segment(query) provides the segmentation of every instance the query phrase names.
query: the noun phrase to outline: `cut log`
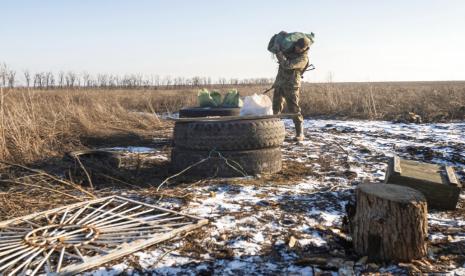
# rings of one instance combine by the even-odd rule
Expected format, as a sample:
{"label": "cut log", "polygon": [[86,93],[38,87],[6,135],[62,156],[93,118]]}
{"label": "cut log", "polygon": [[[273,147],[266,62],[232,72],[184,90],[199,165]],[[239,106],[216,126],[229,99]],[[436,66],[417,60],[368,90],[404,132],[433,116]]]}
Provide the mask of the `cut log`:
{"label": "cut log", "polygon": [[408,261],[424,257],[427,253],[427,206],[425,198],[419,191],[403,186],[387,184],[372,184],[368,183],[359,185],[356,191],[356,212],[352,222],[352,234],[355,252],[362,256],[368,256],[369,260],[384,261]]}
{"label": "cut log", "polygon": [[461,189],[461,183],[458,181],[453,168],[448,166],[442,166],[420,162],[402,159],[396,156],[390,161],[385,178],[385,183],[406,186],[419,191],[425,196],[429,209],[448,210],[455,210],[459,197]]}

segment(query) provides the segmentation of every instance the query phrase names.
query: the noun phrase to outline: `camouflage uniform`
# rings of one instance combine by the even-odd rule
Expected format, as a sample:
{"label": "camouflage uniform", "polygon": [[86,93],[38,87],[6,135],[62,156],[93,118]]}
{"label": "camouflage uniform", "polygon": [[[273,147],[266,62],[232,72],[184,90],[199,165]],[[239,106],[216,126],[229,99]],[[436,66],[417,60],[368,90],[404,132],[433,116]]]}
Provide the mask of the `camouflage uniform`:
{"label": "camouflage uniform", "polygon": [[279,69],[274,83],[273,110],[274,114],[278,114],[282,112],[284,107],[284,100],[287,104],[288,110],[289,112],[299,114],[293,119],[296,129],[296,133],[298,137],[302,132],[302,126],[303,118],[301,114],[301,109],[299,105],[299,92],[301,84],[301,76],[308,64],[308,55],[307,57],[308,49],[301,54],[293,53],[284,54],[284,57],[277,54],[279,65]]}

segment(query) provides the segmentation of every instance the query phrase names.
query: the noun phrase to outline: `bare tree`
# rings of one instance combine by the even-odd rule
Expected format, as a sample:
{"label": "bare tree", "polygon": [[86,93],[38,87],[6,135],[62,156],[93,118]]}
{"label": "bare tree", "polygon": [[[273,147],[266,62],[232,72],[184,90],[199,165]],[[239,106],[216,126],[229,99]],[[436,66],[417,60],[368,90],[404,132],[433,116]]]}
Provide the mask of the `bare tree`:
{"label": "bare tree", "polygon": [[192,85],[195,86],[199,86],[200,84],[200,77],[196,76],[194,77],[192,77]]}
{"label": "bare tree", "polygon": [[140,87],[144,85],[144,76],[140,73],[134,75],[135,81],[135,86],[136,86]]}
{"label": "bare tree", "polygon": [[34,88],[42,88],[42,74],[40,73],[36,73],[34,76],[34,85],[33,83]]}
{"label": "bare tree", "polygon": [[89,73],[87,72],[83,72],[82,74],[83,86],[87,87],[91,87],[91,77]]}
{"label": "bare tree", "polygon": [[31,77],[30,72],[28,70],[24,70],[23,73],[25,79],[26,85],[26,87],[30,88],[28,87],[30,87]]}
{"label": "bare tree", "polygon": [[[56,87],[60,87],[79,88],[83,87],[118,88],[151,88],[156,89],[160,88],[167,89],[172,89],[184,87],[210,87],[215,84],[223,86],[238,85],[266,85],[273,82],[273,78],[252,78],[244,79],[232,78],[228,79],[220,77],[217,81],[213,81],[211,77],[202,76],[184,77],[178,77],[164,76],[162,79],[159,75],[129,74],[122,75],[101,73],[94,75],[84,71],[81,75],[71,71],[66,72],[61,71],[56,75],[51,72],[38,72],[33,74],[28,70],[23,70],[23,74],[26,87],[31,87],[43,89],[48,89]],[[5,63],[0,63],[0,86],[7,87],[13,87],[17,84],[16,71],[9,69]],[[331,71],[328,75],[328,81],[332,83],[333,75]]]}
{"label": "bare tree", "polygon": [[42,72],[40,73],[41,79],[42,88],[47,88],[48,84],[47,76],[46,72]]}
{"label": "bare tree", "polygon": [[75,86],[79,88],[82,87],[81,78],[81,76],[80,75],[76,73],[75,76],[76,76],[75,81]]}
{"label": "bare tree", "polygon": [[65,73],[62,71],[60,71],[58,75],[58,84],[60,88],[63,88],[64,86],[65,77]]}
{"label": "bare tree", "polygon": [[120,79],[118,75],[109,75],[108,80],[108,86],[114,88],[116,88],[120,86],[121,85],[120,83]]}
{"label": "bare tree", "polygon": [[159,75],[155,75],[153,81],[153,85],[157,87],[160,85],[160,77]]}
{"label": "bare tree", "polygon": [[107,87],[109,77],[107,76],[109,75],[103,74],[98,74],[97,76],[97,80],[98,86],[102,88],[103,87]]}
{"label": "bare tree", "polygon": [[50,85],[50,77],[48,73],[46,72],[45,71],[42,75],[43,79],[43,86],[47,89],[49,89]]}
{"label": "bare tree", "polygon": [[54,74],[51,72],[46,72],[48,73],[44,73],[44,76],[46,80],[46,87],[47,89],[55,86],[55,81]]}
{"label": "bare tree", "polygon": [[66,85],[68,87],[74,87],[75,85],[76,79],[77,77],[75,73],[71,71],[68,71],[65,77]]}
{"label": "bare tree", "polygon": [[224,86],[228,83],[227,82],[226,78],[220,78],[218,82],[220,85]]}
{"label": "bare tree", "polygon": [[1,63],[0,66],[0,75],[1,85],[2,87],[6,87],[8,77],[7,76],[8,72],[8,68],[6,64],[5,63]]}
{"label": "bare tree", "polygon": [[8,85],[11,89],[12,88],[15,86],[16,75],[16,71],[12,70],[9,70],[7,74]]}

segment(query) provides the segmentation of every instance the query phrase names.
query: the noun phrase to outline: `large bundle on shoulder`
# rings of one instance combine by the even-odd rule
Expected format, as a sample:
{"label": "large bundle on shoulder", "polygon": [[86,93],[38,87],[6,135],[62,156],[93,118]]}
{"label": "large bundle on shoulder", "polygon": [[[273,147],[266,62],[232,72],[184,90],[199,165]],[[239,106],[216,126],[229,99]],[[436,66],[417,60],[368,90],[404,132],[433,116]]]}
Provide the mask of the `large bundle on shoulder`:
{"label": "large bundle on shoulder", "polygon": [[269,43],[268,46],[268,50],[273,53],[275,54],[281,51],[282,52],[286,52],[291,50],[296,42],[300,39],[305,37],[309,39],[310,41],[310,45],[313,44],[314,40],[314,33],[308,33],[310,34],[300,32],[296,32],[288,33],[284,31],[279,32],[281,33],[276,34],[271,38]]}

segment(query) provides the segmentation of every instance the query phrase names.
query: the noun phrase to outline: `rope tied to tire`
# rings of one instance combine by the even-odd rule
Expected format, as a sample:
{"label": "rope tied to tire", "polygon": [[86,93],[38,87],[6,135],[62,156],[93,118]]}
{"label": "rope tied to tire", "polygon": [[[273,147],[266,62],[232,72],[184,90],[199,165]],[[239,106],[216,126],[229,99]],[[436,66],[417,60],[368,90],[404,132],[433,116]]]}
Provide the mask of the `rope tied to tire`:
{"label": "rope tied to tire", "polygon": [[[187,167],[175,174],[168,177],[159,184],[156,190],[158,192],[162,186],[166,184],[170,180],[174,178],[183,174],[193,168],[213,158],[218,157],[222,159],[225,163],[226,165],[230,167],[234,170],[241,174],[245,177],[247,174],[241,165],[237,162],[228,158],[224,157],[222,153],[214,149],[212,150],[211,150],[206,158],[202,159]],[[217,154],[217,157],[212,155]]]}

